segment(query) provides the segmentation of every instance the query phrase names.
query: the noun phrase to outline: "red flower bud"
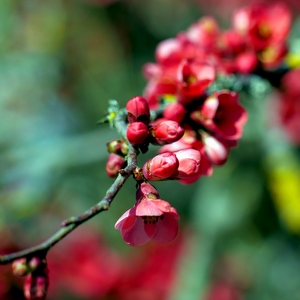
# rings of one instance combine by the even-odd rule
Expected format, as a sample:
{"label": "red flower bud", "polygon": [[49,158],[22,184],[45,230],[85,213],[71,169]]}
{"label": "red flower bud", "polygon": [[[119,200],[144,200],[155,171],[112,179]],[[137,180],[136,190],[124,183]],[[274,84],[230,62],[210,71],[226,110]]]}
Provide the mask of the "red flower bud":
{"label": "red flower bud", "polygon": [[128,101],[126,105],[126,109],[128,114],[128,122],[130,123],[137,122],[141,122],[147,124],[149,124],[150,120],[150,113],[149,106],[147,100],[140,96],[136,96]]}
{"label": "red flower bud", "polygon": [[119,170],[125,167],[126,163],[124,159],[120,156],[115,154],[110,154],[107,161],[106,166],[106,171],[109,177],[114,178],[115,178],[118,176],[119,172]]}
{"label": "red flower bud", "polygon": [[164,109],[163,116],[164,118],[170,120],[175,121],[179,123],[184,119],[186,112],[184,107],[182,104],[175,102],[170,104]]}
{"label": "red flower bud", "polygon": [[175,152],[174,152],[179,162],[178,170],[172,178],[175,179],[183,179],[191,177],[194,177],[200,174],[201,174],[201,167],[200,165],[201,155],[199,151],[194,149],[186,149]]}
{"label": "red flower bud", "polygon": [[129,124],[129,125],[127,129],[127,137],[129,142],[133,145],[140,145],[144,143],[149,134],[148,128],[144,123],[140,122],[136,122]]}
{"label": "red flower bud", "polygon": [[151,123],[150,126],[151,126],[150,131],[151,134],[154,138],[154,143],[156,143],[162,145],[169,144],[179,140],[183,135],[184,133],[184,129],[180,126],[178,122],[169,120],[164,120],[160,121],[159,119],[159,121]]}
{"label": "red flower bud", "polygon": [[43,265],[26,277],[26,279],[24,283],[24,295],[27,300],[45,300],[49,283],[48,271],[45,263],[43,263]]}
{"label": "red flower bud", "polygon": [[29,274],[31,270],[28,265],[27,262],[26,258],[19,258],[21,259],[17,259],[12,262],[12,270],[14,275],[22,277],[23,276],[25,276]]}
{"label": "red flower bud", "polygon": [[174,153],[170,152],[165,152],[167,153],[160,154],[154,157],[146,162],[143,167],[143,174],[145,178],[149,181],[158,181],[166,179],[172,176],[177,170],[179,164],[177,159]]}

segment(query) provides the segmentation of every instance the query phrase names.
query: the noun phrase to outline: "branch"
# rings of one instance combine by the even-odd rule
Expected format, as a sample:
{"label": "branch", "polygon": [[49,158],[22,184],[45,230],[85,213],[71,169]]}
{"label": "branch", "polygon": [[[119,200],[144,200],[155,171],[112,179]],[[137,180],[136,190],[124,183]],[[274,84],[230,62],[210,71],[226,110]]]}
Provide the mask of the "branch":
{"label": "branch", "polygon": [[[127,167],[120,171],[119,175],[111,186],[107,191],[103,199],[95,205],[80,215],[71,217],[68,219],[63,221],[60,229],[44,242],[24,250],[5,255],[0,255],[0,265],[7,264],[19,258],[26,257],[30,258],[34,256],[41,256],[45,257],[48,251],[56,244],[81,224],[85,222],[103,211],[107,211],[109,208],[113,200],[126,181],[137,167],[137,157],[138,151],[129,144],[129,150],[127,158]],[[126,139],[126,131],[127,125],[124,119],[124,113],[121,112],[114,117],[113,125],[123,138]]]}

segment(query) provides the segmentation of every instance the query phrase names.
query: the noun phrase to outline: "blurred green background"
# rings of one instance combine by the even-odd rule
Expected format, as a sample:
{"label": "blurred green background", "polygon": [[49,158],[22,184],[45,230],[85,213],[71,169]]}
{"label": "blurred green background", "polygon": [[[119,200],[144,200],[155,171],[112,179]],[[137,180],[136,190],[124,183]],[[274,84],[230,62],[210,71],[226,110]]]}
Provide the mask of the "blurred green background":
{"label": "blurred green background", "polygon": [[[28,0],[0,0],[0,223],[1,253],[7,253],[31,246],[44,240],[58,229],[61,221],[73,215],[78,215],[99,201],[113,181],[104,173],[107,156],[106,142],[119,137],[106,125],[97,126],[96,122],[106,111],[109,99],[117,99],[122,107],[133,96],[142,94],[146,83],[141,72],[143,64],[154,60],[155,47],[160,41],[173,36],[207,13],[213,14],[223,27],[230,27],[230,12],[241,3],[237,1],[223,1],[206,6],[202,1],[172,0],[119,1],[107,0],[51,0],[46,1]],[[101,214],[82,226],[50,251],[48,259],[50,270],[49,299],[73,299],[190,300],[194,299],[229,300],[249,299],[254,300],[300,300],[300,294],[300,181],[299,148],[290,145],[278,128],[273,128],[268,119],[273,113],[272,94],[268,85],[259,79],[253,78],[253,95],[241,94],[241,100],[249,112],[249,120],[239,147],[232,150],[227,165],[215,169],[213,176],[190,186],[183,186],[176,182],[165,182],[156,184],[161,196],[177,208],[181,216],[179,237],[172,243],[165,245],[150,244],[139,248],[128,247],[113,226],[120,215],[134,204],[135,198],[135,183],[130,179],[116,198],[109,212]],[[9,266],[0,266],[0,299],[22,299],[22,280],[12,276]],[[140,164],[156,152],[154,148],[139,159]]]}

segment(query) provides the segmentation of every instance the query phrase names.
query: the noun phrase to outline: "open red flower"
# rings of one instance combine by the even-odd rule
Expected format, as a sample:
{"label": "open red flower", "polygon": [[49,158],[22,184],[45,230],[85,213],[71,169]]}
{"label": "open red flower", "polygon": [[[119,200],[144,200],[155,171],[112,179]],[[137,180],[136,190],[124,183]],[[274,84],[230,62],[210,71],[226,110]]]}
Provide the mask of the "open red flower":
{"label": "open red flower", "polygon": [[[134,207],[133,207],[124,213],[115,224],[115,228],[121,231],[122,237],[127,244],[134,246],[140,246],[146,243],[152,239],[158,242],[170,242],[177,236],[178,230],[178,223],[179,215],[176,209],[172,207],[167,201],[156,198],[158,196],[156,189],[147,183],[142,183],[141,186],[145,185],[150,186],[156,191],[155,193],[150,193],[139,199],[138,200]],[[137,195],[139,195],[140,191],[137,191]]]}
{"label": "open red flower", "polygon": [[178,67],[177,76],[177,80],[178,88],[180,92],[183,96],[192,97],[196,97],[200,95],[204,92],[207,87],[215,80],[216,75],[215,68],[207,63],[201,60],[191,59],[183,60]]}
{"label": "open red flower", "polygon": [[238,103],[238,95],[236,92],[232,92],[225,90],[216,92],[206,99],[203,104],[200,108],[194,111],[190,115],[191,119],[198,123],[203,125],[218,136],[225,139],[230,140],[235,140],[239,139],[242,135],[242,131],[243,127],[247,120],[247,113],[245,109]]}

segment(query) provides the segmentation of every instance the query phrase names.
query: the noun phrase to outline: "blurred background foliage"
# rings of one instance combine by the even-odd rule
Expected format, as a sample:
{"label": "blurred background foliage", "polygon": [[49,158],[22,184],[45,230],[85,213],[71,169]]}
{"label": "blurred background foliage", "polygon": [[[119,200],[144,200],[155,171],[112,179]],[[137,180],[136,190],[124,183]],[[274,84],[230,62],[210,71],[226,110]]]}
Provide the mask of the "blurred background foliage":
{"label": "blurred background foliage", "polygon": [[[112,182],[104,172],[107,157],[106,142],[119,137],[106,125],[96,126],[96,122],[106,111],[109,99],[117,99],[122,107],[133,96],[142,94],[145,84],[141,70],[144,63],[154,60],[155,47],[162,40],[173,36],[207,13],[212,14],[224,27],[229,27],[232,10],[247,1],[212,1],[209,5],[205,2],[193,0],[131,0],[127,1],[99,0],[51,0],[46,1],[28,0],[1,0],[0,5],[0,214],[1,254],[29,247],[44,240],[58,229],[61,221],[73,215],[79,214],[100,200]],[[241,100],[249,112],[249,120],[239,147],[233,150],[226,165],[215,170],[212,176],[188,187],[175,182],[165,182],[156,184],[161,196],[177,208],[181,216],[179,238],[167,245],[149,244],[138,249],[123,244],[119,231],[114,230],[114,223],[123,212],[133,205],[135,198],[135,183],[130,179],[116,198],[109,212],[97,216],[57,245],[49,254],[50,280],[49,299],[106,299],[187,300],[198,299],[221,300],[295,300],[300,299],[300,253],[299,244],[300,222],[300,179],[299,148],[290,145],[279,128],[273,125],[275,98],[266,82],[253,77],[253,89],[248,94],[241,94]],[[0,266],[0,299],[22,299],[22,280],[12,277],[9,266]],[[156,152],[154,148],[139,159],[140,164]],[[297,20],[298,1],[289,1]],[[298,25],[293,34],[300,33]]]}

